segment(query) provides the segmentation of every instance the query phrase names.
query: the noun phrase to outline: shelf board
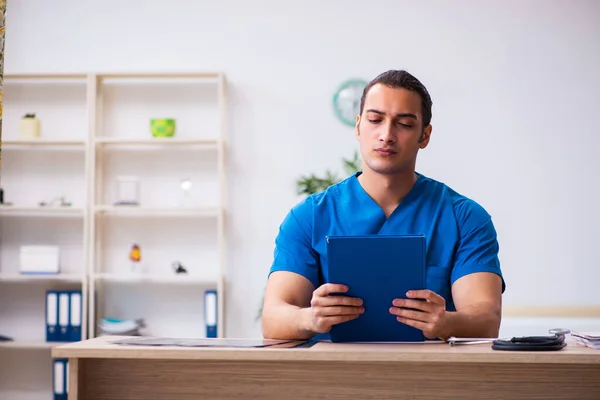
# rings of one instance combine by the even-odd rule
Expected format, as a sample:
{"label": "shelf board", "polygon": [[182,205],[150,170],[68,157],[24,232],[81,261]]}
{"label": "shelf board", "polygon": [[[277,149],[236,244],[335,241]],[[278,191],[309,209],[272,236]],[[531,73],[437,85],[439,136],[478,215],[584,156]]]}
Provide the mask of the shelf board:
{"label": "shelf board", "polygon": [[216,217],[219,213],[219,208],[215,207],[195,208],[150,208],[135,206],[129,206],[125,205],[121,206],[109,205],[97,205],[95,208],[96,213],[111,215],[116,215],[136,217]]}
{"label": "shelf board", "polygon": [[122,138],[100,137],[95,139],[96,145],[105,147],[110,146],[112,147],[119,146],[194,146],[195,148],[199,147],[207,149],[219,149],[219,141],[217,140],[174,138],[152,138],[142,139]]}
{"label": "shelf board", "polygon": [[80,140],[58,139],[54,140],[48,139],[15,139],[13,140],[3,140],[2,145],[3,149],[5,146],[12,147],[62,147],[79,148],[84,149],[86,145],[86,141]]}
{"label": "shelf board", "polygon": [[69,73],[31,73],[29,74],[4,74],[4,79],[9,80],[18,79],[22,79],[26,80],[31,79],[37,80],[44,79],[52,80],[73,79],[78,79],[78,80],[87,78],[87,74]]}
{"label": "shelf board", "polygon": [[84,277],[80,274],[68,274],[64,273],[54,274],[31,274],[9,273],[0,273],[0,282],[24,283],[35,282],[61,282],[80,283]]}
{"label": "shelf board", "polygon": [[74,217],[81,217],[85,214],[83,208],[60,206],[18,206],[0,205],[0,215],[10,215],[33,216],[46,216],[59,217],[63,216]]}
{"label": "shelf board", "polygon": [[102,73],[97,75],[101,79],[188,79],[192,78],[213,79],[220,78],[223,74],[219,72],[210,72],[164,72],[160,73],[150,72],[147,73],[143,72],[130,73],[126,72]]}
{"label": "shelf board", "polygon": [[0,348],[19,349],[50,349],[53,347],[63,345],[69,342],[48,342],[42,341],[20,340],[15,340],[13,341],[0,341]]}
{"label": "shelf board", "polygon": [[216,287],[217,283],[216,279],[209,279],[185,275],[146,275],[124,274],[95,274],[93,279],[107,282],[122,283],[156,284],[179,285],[192,285]]}

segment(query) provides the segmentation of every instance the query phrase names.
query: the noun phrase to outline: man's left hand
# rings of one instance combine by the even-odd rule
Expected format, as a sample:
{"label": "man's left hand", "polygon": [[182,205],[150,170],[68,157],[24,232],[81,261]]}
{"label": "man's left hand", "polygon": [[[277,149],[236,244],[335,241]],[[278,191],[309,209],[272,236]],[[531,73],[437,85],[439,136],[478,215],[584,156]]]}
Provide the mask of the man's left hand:
{"label": "man's left hand", "polygon": [[394,299],[392,303],[394,305],[389,310],[390,313],[397,316],[397,321],[421,330],[426,338],[430,339],[441,338],[446,329],[447,316],[445,299],[439,295],[429,290],[416,290],[407,292],[408,299]]}

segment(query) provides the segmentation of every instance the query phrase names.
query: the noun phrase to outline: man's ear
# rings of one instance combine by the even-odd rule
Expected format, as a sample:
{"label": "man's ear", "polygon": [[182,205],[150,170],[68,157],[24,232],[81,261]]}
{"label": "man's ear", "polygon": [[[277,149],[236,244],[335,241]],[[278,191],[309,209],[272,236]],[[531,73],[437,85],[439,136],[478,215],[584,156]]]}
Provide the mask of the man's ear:
{"label": "man's ear", "polygon": [[358,141],[360,138],[360,132],[359,128],[360,120],[360,115],[358,115],[356,116],[355,133],[355,137]]}
{"label": "man's ear", "polygon": [[424,129],[421,134],[421,136],[419,139],[419,144],[420,149],[422,149],[426,148],[429,142],[432,130],[432,126],[431,124],[424,128]]}

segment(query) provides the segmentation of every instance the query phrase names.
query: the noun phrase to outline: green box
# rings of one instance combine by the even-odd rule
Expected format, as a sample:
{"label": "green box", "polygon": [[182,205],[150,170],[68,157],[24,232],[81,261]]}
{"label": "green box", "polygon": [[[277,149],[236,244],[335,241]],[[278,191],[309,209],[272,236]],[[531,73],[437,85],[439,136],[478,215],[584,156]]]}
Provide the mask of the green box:
{"label": "green box", "polygon": [[175,119],[151,119],[151,130],[152,136],[156,138],[169,137],[173,137],[175,133],[176,126]]}

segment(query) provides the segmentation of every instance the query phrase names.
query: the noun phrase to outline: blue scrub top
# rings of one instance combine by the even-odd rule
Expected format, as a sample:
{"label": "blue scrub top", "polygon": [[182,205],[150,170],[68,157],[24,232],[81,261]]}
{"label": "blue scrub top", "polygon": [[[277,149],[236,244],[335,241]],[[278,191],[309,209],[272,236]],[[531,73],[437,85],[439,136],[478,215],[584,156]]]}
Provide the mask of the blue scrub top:
{"label": "blue scrub top", "polygon": [[[458,279],[468,274],[478,272],[492,272],[502,276],[498,254],[499,249],[496,232],[490,216],[485,209],[474,201],[456,192],[444,184],[417,173],[417,181],[411,190],[387,219],[383,210],[364,190],[358,180],[359,172],[323,191],[309,196],[290,210],[281,225],[275,241],[274,260],[269,274],[275,271],[291,271],[306,277],[316,288],[328,281],[328,275],[326,237],[336,235],[395,234],[423,234],[426,238],[426,287],[445,298],[448,311],[455,311],[450,286]],[[506,289],[502,278],[502,292]]]}

